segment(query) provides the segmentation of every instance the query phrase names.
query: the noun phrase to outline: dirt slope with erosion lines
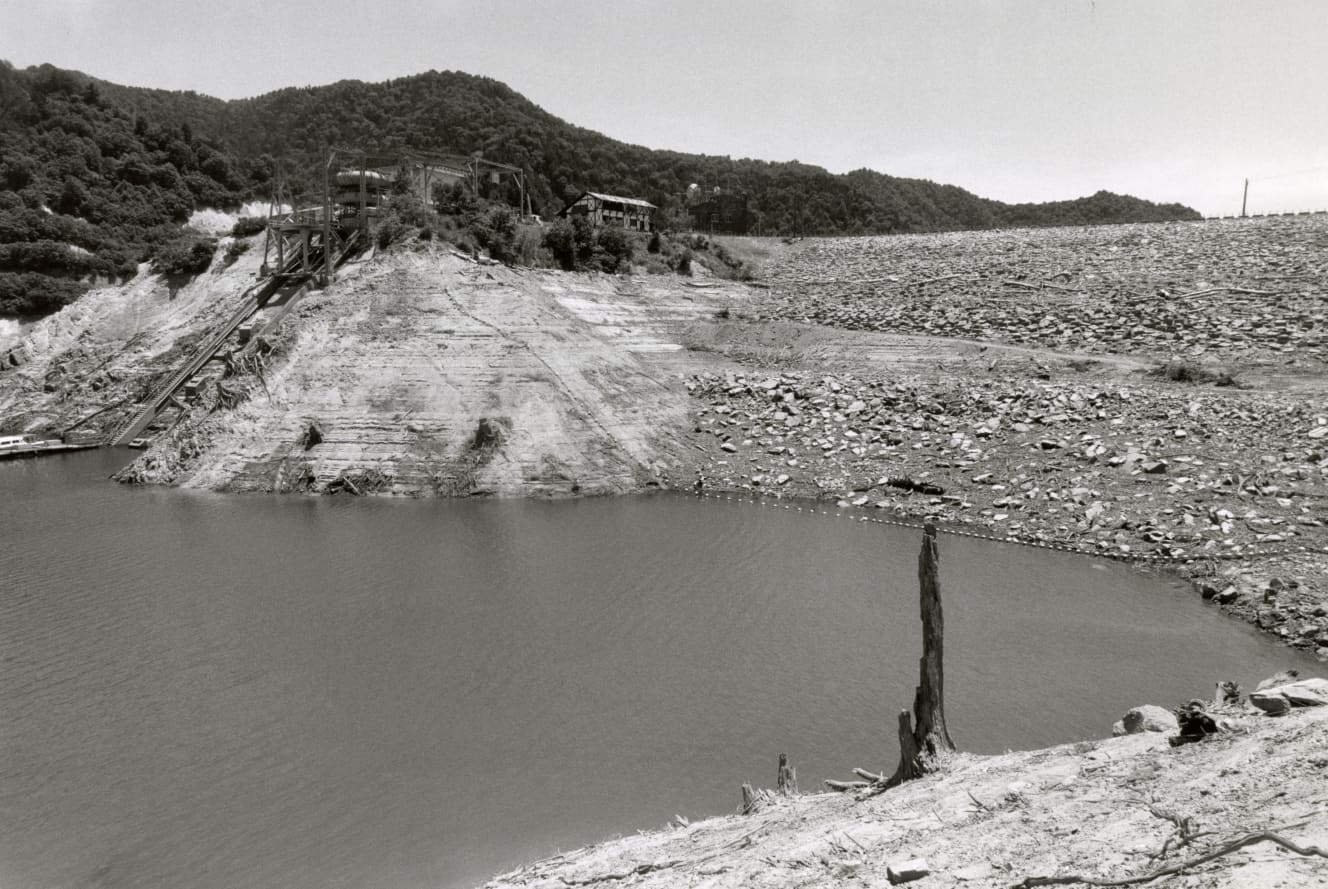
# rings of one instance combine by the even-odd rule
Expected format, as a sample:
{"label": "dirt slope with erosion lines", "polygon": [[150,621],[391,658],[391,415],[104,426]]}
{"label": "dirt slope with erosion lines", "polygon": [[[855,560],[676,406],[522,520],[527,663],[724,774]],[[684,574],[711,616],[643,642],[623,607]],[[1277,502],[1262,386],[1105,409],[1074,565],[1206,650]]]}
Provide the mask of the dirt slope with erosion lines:
{"label": "dirt slope with erosion lines", "polygon": [[129,283],[95,288],[75,302],[34,325],[15,346],[0,354],[0,430],[7,432],[36,432],[54,436],[69,431],[108,434],[129,417],[154,384],[172,375],[187,358],[191,347],[204,339],[207,331],[232,313],[242,292],[255,282],[261,260],[261,236],[251,240],[251,248],[229,266],[224,258],[232,241],[222,238],[210,270],[187,282],[171,281],[144,269]]}
{"label": "dirt slope with erosion lines", "polygon": [[676,431],[687,427],[690,405],[680,374],[717,360],[692,361],[675,339],[682,326],[749,298],[739,284],[692,289],[672,278],[639,279],[565,274],[474,264],[443,250],[423,246],[378,257],[328,291],[306,297],[274,337],[260,377],[246,380],[247,398],[233,408],[198,414],[162,440],[126,473],[135,480],[184,484],[231,491],[338,491],[449,496],[483,494],[526,496],[621,493],[670,486],[686,462]]}

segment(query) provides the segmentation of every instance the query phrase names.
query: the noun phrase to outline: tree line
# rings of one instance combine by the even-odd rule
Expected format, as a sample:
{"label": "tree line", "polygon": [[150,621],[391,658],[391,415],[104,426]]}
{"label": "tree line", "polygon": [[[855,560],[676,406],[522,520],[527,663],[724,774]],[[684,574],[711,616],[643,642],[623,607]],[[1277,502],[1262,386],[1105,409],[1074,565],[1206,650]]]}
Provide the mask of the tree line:
{"label": "tree line", "polygon": [[[868,234],[1200,218],[1192,209],[1103,192],[1073,201],[1011,205],[981,198],[959,187],[861,170],[839,176],[813,165],[660,151],[618,141],[558,119],[498,81],[457,72],[431,72],[372,84],[350,80],[319,87],[288,88],[245,100],[224,101],[195,93],[125,87],[47,65],[22,70],[0,63],[0,313],[49,311],[81,291],[77,281],[90,275],[121,276],[181,237],[179,226],[196,207],[232,208],[249,197],[267,197],[279,167],[294,194],[318,194],[328,146],[351,146],[381,152],[477,154],[524,170],[533,211],[550,217],[584,190],[642,197],[659,207],[663,219],[683,224],[686,189],[693,183],[747,195],[753,230],[782,235]],[[487,196],[517,204],[515,182],[486,185]],[[50,281],[34,289],[35,275]]]}

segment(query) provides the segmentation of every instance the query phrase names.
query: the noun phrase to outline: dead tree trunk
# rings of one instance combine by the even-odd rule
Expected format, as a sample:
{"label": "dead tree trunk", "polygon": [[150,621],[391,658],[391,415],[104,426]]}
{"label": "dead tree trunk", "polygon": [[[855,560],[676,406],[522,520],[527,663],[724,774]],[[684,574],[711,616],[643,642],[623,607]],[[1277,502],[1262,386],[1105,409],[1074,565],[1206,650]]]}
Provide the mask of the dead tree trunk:
{"label": "dead tree trunk", "polygon": [[797,795],[797,786],[796,771],[788,764],[788,755],[782,752],[779,756],[777,783],[777,791],[781,796]]}
{"label": "dead tree trunk", "polygon": [[943,619],[938,572],[938,556],[935,525],[929,523],[925,527],[918,565],[921,613],[923,628],[923,654],[920,660],[920,680],[916,690],[912,718],[907,710],[900,713],[898,728],[900,751],[900,764],[886,785],[893,786],[936,770],[949,753],[956,750],[945,725],[943,704]]}

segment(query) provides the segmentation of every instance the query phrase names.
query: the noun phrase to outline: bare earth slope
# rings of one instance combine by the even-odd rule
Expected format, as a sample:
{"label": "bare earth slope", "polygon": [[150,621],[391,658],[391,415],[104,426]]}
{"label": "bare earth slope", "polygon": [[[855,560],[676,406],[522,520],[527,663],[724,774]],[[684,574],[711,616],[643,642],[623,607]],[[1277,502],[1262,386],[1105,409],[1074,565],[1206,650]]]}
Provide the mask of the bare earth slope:
{"label": "bare earth slope", "polygon": [[276,345],[240,405],[186,422],[142,460],[140,478],[235,491],[353,491],[424,495],[554,495],[622,493],[669,485],[681,464],[675,432],[687,424],[690,408],[670,328],[744,298],[736,286],[679,295],[683,285],[661,278],[661,287],[627,278],[577,276],[473,264],[444,251],[423,249],[378,257],[325,291],[304,297],[271,341]]}
{"label": "bare earth slope", "polygon": [[[888,867],[921,857],[931,873],[909,886],[984,889],[1018,886],[1029,877],[1077,876],[1106,881],[1135,878],[1205,856],[1254,833],[1269,831],[1301,847],[1316,846],[1328,855],[1328,707],[1277,718],[1248,715],[1239,719],[1243,732],[1171,749],[1164,734],[1148,732],[1105,740],[991,757],[960,756],[947,773],[930,776],[875,796],[824,793],[774,799],[755,814],[716,818],[618,839],[530,865],[491,880],[485,889],[554,889],[584,885],[653,887],[795,887],[888,886]],[[1328,886],[1328,858],[1298,855],[1264,839],[1150,885],[1207,889],[1295,889]],[[1182,844],[1178,821],[1189,818],[1192,838]]]}
{"label": "bare earth slope", "polygon": [[35,431],[56,434],[74,431],[106,434],[129,416],[154,382],[171,375],[186,358],[190,347],[203,339],[207,330],[231,314],[241,293],[254,282],[262,251],[251,249],[228,267],[221,259],[231,239],[222,239],[211,270],[179,286],[144,269],[133,281],[121,286],[105,286],[93,290],[59,312],[37,323],[17,345],[0,353],[0,432]]}

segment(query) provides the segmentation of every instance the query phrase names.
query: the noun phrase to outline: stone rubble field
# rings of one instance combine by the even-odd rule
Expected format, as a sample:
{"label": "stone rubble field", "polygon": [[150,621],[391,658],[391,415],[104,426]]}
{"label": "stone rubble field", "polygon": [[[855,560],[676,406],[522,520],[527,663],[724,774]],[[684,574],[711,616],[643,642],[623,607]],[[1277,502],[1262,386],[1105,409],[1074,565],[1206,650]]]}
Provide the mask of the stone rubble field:
{"label": "stone rubble field", "polygon": [[[1328,421],[1322,340],[1327,302],[1328,216],[1198,224],[1129,226],[800,242],[774,254],[764,271],[771,286],[761,317],[887,331],[883,338],[936,334],[936,364],[904,366],[864,357],[696,374],[687,382],[696,403],[694,437],[705,456],[697,476],[700,489],[828,500],[872,518],[942,521],[989,536],[1166,566],[1194,580],[1207,598],[1295,646],[1328,657]],[[1045,282],[1083,292],[1008,287],[1006,281]],[[1221,290],[1226,287],[1279,289],[1276,298]],[[958,274],[933,286],[908,284]],[[991,348],[952,338],[990,340]],[[1176,294],[1204,292],[1181,302]]]}
{"label": "stone rubble field", "polygon": [[1098,353],[1161,355],[1226,359],[1236,357],[1323,363],[1328,342],[1328,215],[1183,223],[958,233],[907,237],[820,240],[783,255],[767,270],[774,285],[774,316],[854,329],[959,337]]}

